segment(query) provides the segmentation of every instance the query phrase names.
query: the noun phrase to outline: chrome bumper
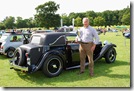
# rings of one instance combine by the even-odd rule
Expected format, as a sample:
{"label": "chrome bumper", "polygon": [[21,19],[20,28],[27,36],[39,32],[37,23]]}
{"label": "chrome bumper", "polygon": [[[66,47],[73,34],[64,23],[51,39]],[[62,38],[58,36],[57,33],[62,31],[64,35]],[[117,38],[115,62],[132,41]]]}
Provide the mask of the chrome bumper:
{"label": "chrome bumper", "polygon": [[0,53],[6,55],[6,53],[2,50],[0,48]]}
{"label": "chrome bumper", "polygon": [[28,71],[28,67],[19,66],[15,64],[15,61],[11,60],[10,61],[10,69],[16,69],[22,71]]}

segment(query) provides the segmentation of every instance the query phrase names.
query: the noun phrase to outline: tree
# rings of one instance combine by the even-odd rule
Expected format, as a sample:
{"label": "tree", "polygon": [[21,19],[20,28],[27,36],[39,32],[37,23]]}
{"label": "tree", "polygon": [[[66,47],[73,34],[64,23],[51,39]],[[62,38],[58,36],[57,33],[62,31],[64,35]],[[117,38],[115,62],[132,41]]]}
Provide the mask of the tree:
{"label": "tree", "polygon": [[126,14],[124,14],[121,20],[124,25],[130,25],[130,13]]}
{"label": "tree", "polygon": [[15,18],[11,16],[7,17],[3,20],[3,22],[6,28],[11,29],[13,29],[15,27],[15,23],[13,22],[15,22]]}
{"label": "tree", "polygon": [[69,16],[68,18],[67,13],[66,15],[65,13],[61,15],[61,19],[63,20],[63,25],[65,25],[69,26],[70,25]]}
{"label": "tree", "polygon": [[22,17],[17,17],[16,23],[16,27],[19,28],[31,28],[35,27],[35,22],[31,16],[29,19],[22,19]]}
{"label": "tree", "polygon": [[22,17],[17,17],[16,24],[17,29],[18,28],[22,28],[23,26],[22,20],[23,22]]}
{"label": "tree", "polygon": [[88,16],[89,21],[90,25],[94,25],[94,21],[93,17]]}
{"label": "tree", "polygon": [[75,20],[75,24],[77,27],[82,25],[82,19],[78,16]]}
{"label": "tree", "polygon": [[103,25],[108,26],[106,25],[110,26],[112,22],[112,12],[113,11],[107,10],[103,12],[102,11],[102,16],[105,20],[107,22]]}
{"label": "tree", "polygon": [[2,30],[6,28],[3,22],[0,22],[0,30]]}
{"label": "tree", "polygon": [[45,3],[41,5],[40,5],[37,7],[35,9],[37,13],[35,16],[35,18],[40,27],[45,27],[49,29],[49,27],[55,27],[60,26],[60,18],[59,14],[55,14],[56,12],[59,8],[59,4],[56,4],[56,3],[52,1],[49,1]]}
{"label": "tree", "polygon": [[17,17],[16,23],[16,27],[19,28],[28,28],[28,25],[27,24],[29,20],[28,19],[24,19],[23,21],[22,17]]}
{"label": "tree", "polygon": [[112,25],[118,25],[119,23],[119,10],[112,11],[113,14]]}
{"label": "tree", "polygon": [[95,18],[94,21],[94,25],[99,26],[103,26],[105,22],[105,19],[99,16]]}
{"label": "tree", "polygon": [[97,16],[95,12],[93,11],[87,11],[86,14],[87,17],[92,17],[93,19]]}
{"label": "tree", "polygon": [[68,17],[69,19],[69,24],[71,25],[72,24],[72,20],[73,18],[76,19],[77,18],[76,13],[72,12],[71,12]]}
{"label": "tree", "polygon": [[27,21],[26,24],[28,28],[33,28],[35,25],[34,21],[32,17],[31,16],[30,18],[25,20]]}
{"label": "tree", "polygon": [[121,19],[122,24],[130,25],[130,8],[127,8],[123,9],[122,13],[123,11],[123,15]]}

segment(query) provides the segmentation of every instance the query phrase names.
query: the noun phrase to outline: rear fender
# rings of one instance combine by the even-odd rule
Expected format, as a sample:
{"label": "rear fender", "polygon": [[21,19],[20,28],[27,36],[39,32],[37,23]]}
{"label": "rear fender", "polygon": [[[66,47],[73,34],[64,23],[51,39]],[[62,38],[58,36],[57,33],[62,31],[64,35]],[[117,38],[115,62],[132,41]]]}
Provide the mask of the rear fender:
{"label": "rear fender", "polygon": [[5,52],[6,54],[9,49],[10,51],[10,49],[15,51],[15,48],[14,47],[10,47],[6,49]]}
{"label": "rear fender", "polygon": [[[63,55],[61,51],[53,50],[47,53],[49,54],[46,55],[46,59],[48,56],[55,55],[56,55],[60,57],[63,61],[64,64],[65,56],[66,55]],[[46,60],[44,59],[43,59],[44,61]]]}
{"label": "rear fender", "polygon": [[102,49],[98,56],[95,60],[96,61],[105,55],[105,54],[110,48],[115,47],[116,47],[116,45],[111,43],[106,45],[102,48]]}
{"label": "rear fender", "polygon": [[[65,56],[60,52],[56,50],[52,50],[52,51],[47,52],[43,56],[39,64],[37,65],[36,69],[34,71],[36,71],[42,67],[42,65],[47,58],[52,55],[56,55],[59,56],[63,60],[63,65],[65,65],[65,61],[64,60],[65,60]],[[63,67],[64,67],[64,66]]]}

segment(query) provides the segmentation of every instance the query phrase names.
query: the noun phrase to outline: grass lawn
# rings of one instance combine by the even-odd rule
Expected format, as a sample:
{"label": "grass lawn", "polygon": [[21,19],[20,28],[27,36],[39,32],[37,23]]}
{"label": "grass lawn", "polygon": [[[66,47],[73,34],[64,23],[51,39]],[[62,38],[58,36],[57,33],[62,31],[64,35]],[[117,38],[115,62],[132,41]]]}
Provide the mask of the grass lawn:
{"label": "grass lawn", "polygon": [[65,71],[63,71],[58,77],[50,78],[45,77],[41,71],[36,72],[32,74],[26,74],[22,72],[17,72],[13,70],[9,69],[9,58],[5,58],[7,57],[3,55],[0,55],[0,87],[130,87],[130,39],[126,39],[123,37],[121,32],[118,33],[118,36],[116,36],[116,33],[110,33],[110,32],[105,35],[102,35],[104,34],[99,35],[101,41],[102,41],[106,40],[113,43],[117,45],[116,49],[117,53],[117,57],[115,62],[111,64],[107,64],[104,59],[98,60],[100,61],[95,62],[95,67],[94,71],[95,75],[96,76],[92,77],[89,76],[88,67],[86,67],[86,71],[85,73],[81,75],[77,75],[77,73],[79,70],[80,69],[76,69]]}

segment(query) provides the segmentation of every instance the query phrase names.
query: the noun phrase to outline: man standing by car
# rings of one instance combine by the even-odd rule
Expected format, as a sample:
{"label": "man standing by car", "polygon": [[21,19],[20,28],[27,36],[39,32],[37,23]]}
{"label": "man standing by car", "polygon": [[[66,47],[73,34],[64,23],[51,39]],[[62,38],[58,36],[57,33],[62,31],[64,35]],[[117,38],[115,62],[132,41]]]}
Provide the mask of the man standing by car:
{"label": "man standing by car", "polygon": [[90,26],[89,23],[89,19],[87,18],[83,18],[83,27],[79,29],[81,30],[77,31],[79,32],[78,36],[76,38],[76,42],[77,42],[81,45],[79,46],[80,58],[80,70],[79,74],[80,74],[84,73],[85,69],[85,61],[87,55],[89,62],[89,71],[90,75],[89,73],[90,76],[94,76],[94,65],[93,56],[93,52],[96,46],[96,45],[99,41],[99,37],[95,29]]}

